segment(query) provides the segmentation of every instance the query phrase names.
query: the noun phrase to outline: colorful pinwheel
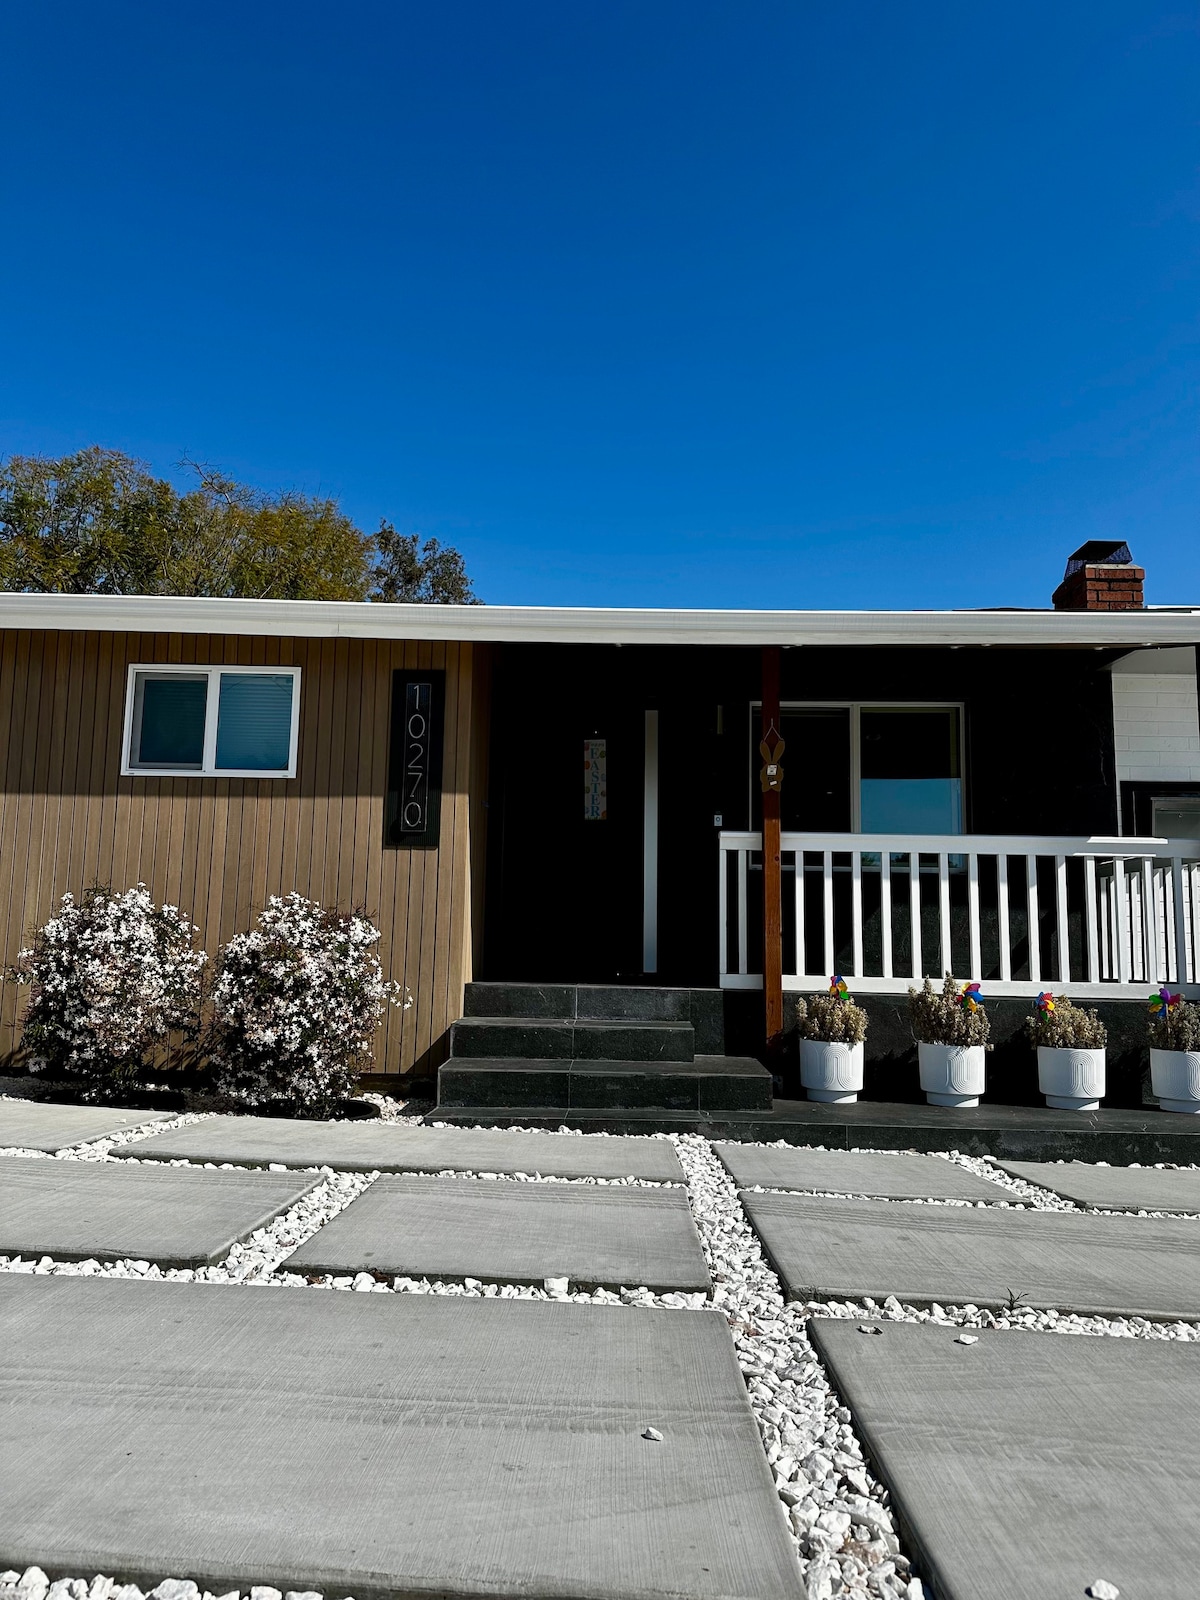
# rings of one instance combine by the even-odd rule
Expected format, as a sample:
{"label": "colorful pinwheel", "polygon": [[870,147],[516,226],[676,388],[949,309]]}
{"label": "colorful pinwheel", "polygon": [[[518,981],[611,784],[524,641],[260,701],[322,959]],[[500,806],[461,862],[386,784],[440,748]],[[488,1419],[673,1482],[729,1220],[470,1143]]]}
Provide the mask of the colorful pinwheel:
{"label": "colorful pinwheel", "polygon": [[1036,1002],[1036,1008],[1038,1012],[1047,1017],[1055,1011],[1056,1007],[1055,1001],[1052,993],[1048,991],[1039,992]]}
{"label": "colorful pinwheel", "polygon": [[959,1002],[963,1009],[969,1012],[973,1012],[979,1009],[983,999],[980,982],[965,984],[959,996]]}
{"label": "colorful pinwheel", "polygon": [[849,1000],[848,986],[840,975],[834,975],[831,979],[828,993],[840,1000]]}
{"label": "colorful pinwheel", "polygon": [[1181,994],[1171,994],[1168,987],[1164,985],[1149,1000],[1149,1008],[1152,1015],[1158,1017],[1170,1010],[1181,1002]]}

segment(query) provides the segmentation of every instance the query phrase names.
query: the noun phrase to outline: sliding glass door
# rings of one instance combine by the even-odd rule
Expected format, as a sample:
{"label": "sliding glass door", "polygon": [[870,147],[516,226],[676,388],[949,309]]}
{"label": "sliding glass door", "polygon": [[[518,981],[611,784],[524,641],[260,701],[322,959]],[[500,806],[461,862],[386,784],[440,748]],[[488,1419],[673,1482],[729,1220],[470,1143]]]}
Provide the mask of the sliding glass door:
{"label": "sliding glass door", "polygon": [[957,834],[963,831],[963,811],[958,708],[859,708],[860,806],[859,832],[871,833],[924,834]]}
{"label": "sliding glass door", "polygon": [[[964,831],[961,708],[949,705],[792,705],[781,708],[785,779],[780,803],[784,831],[914,834],[956,834]],[[761,817],[759,736],[759,707],[751,707],[751,810],[757,827]]]}

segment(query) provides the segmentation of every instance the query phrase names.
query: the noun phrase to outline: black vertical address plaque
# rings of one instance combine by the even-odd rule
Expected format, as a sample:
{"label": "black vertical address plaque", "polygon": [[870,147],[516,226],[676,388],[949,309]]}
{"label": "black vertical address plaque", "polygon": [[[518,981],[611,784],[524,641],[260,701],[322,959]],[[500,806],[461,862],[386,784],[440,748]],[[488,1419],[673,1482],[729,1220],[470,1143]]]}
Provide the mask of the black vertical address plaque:
{"label": "black vertical address plaque", "polygon": [[398,670],[393,673],[388,787],[385,810],[385,846],[435,849],[439,842],[441,799],[445,674],[441,669],[418,672]]}

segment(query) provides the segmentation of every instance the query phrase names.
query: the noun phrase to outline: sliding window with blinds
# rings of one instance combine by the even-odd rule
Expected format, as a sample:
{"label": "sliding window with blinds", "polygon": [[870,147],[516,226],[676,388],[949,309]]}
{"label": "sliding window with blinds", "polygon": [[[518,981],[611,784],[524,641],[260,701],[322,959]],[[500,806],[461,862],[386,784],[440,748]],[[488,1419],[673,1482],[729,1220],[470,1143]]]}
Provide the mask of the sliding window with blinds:
{"label": "sliding window with blinds", "polygon": [[129,668],[122,766],[123,775],[254,777],[291,777],[295,775],[301,674],[299,668],[257,669],[186,668],[167,665],[135,665]]}

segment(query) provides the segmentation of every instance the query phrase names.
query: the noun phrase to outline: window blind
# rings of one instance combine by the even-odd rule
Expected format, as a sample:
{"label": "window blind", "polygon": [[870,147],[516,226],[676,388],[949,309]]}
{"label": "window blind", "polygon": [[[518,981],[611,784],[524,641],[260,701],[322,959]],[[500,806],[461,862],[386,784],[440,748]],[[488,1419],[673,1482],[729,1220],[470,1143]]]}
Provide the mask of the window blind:
{"label": "window blind", "polygon": [[242,674],[222,672],[220,681],[215,765],[217,769],[277,771],[288,767],[292,713],[293,677],[285,674]]}

